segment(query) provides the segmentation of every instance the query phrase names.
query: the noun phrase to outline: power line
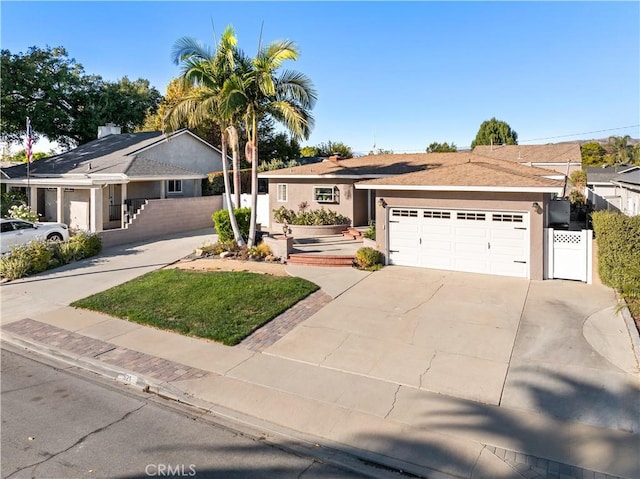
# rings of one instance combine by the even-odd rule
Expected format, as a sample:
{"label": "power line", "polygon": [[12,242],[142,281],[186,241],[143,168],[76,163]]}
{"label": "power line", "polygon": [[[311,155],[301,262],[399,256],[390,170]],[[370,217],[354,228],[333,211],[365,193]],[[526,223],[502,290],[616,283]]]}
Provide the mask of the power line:
{"label": "power line", "polygon": [[528,142],[545,140],[549,139],[553,139],[569,137],[597,133],[627,129],[633,128],[640,127],[640,125],[633,125],[629,126],[607,129],[592,131],[580,133],[556,136],[539,138],[527,140],[519,140],[519,142]]}
{"label": "power line", "polygon": [[[598,133],[614,131],[640,127],[640,124],[636,125],[633,125],[622,127],[598,130],[580,133],[545,137],[526,140],[518,140],[519,145],[520,143],[530,142],[570,137]],[[394,153],[424,153],[426,148],[424,149],[401,149],[397,150],[393,149]],[[471,145],[465,146],[458,146],[458,151],[471,150]],[[366,150],[354,150],[354,153],[365,155],[367,154]]]}

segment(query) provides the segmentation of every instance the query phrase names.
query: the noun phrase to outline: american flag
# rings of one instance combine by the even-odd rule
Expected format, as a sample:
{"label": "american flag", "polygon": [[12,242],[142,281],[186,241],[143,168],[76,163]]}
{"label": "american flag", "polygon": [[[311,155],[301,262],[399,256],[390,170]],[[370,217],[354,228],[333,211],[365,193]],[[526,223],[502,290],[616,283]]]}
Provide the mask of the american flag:
{"label": "american flag", "polygon": [[33,157],[33,146],[34,140],[33,140],[31,124],[30,120],[27,116],[26,128],[27,132],[26,145],[26,157],[28,163],[32,163]]}

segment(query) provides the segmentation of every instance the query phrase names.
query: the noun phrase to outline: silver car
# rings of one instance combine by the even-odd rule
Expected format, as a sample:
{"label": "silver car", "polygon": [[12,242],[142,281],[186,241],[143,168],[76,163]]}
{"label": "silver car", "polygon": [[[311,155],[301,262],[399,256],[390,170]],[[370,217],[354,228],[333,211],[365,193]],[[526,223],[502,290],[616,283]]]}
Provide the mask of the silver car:
{"label": "silver car", "polygon": [[69,239],[69,234],[68,225],[61,223],[49,222],[35,223],[19,219],[0,219],[0,254],[4,254],[10,251],[12,247],[25,244],[33,240],[66,241]]}

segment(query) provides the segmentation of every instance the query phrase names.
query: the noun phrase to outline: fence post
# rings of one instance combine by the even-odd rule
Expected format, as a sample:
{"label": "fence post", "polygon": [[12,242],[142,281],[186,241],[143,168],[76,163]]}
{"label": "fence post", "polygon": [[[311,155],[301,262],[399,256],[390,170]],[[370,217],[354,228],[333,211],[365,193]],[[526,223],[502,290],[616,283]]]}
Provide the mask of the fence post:
{"label": "fence post", "polygon": [[592,284],[593,280],[593,234],[592,230],[583,230],[585,235],[586,245],[586,280],[587,284]]}
{"label": "fence post", "polygon": [[552,228],[545,228],[544,247],[544,279],[553,279],[554,277],[554,231]]}

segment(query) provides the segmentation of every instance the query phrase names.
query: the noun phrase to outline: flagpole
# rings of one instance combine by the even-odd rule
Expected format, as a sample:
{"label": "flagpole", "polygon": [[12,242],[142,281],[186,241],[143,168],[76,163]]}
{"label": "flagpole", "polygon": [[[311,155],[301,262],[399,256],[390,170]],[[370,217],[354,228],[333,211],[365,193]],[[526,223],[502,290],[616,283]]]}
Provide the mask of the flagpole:
{"label": "flagpole", "polygon": [[30,207],[31,205],[31,200],[30,177],[30,163],[31,159],[30,157],[31,143],[30,145],[31,129],[30,120],[27,116],[26,123],[27,136],[26,143],[26,147],[25,154],[26,152],[27,170],[27,206]]}

